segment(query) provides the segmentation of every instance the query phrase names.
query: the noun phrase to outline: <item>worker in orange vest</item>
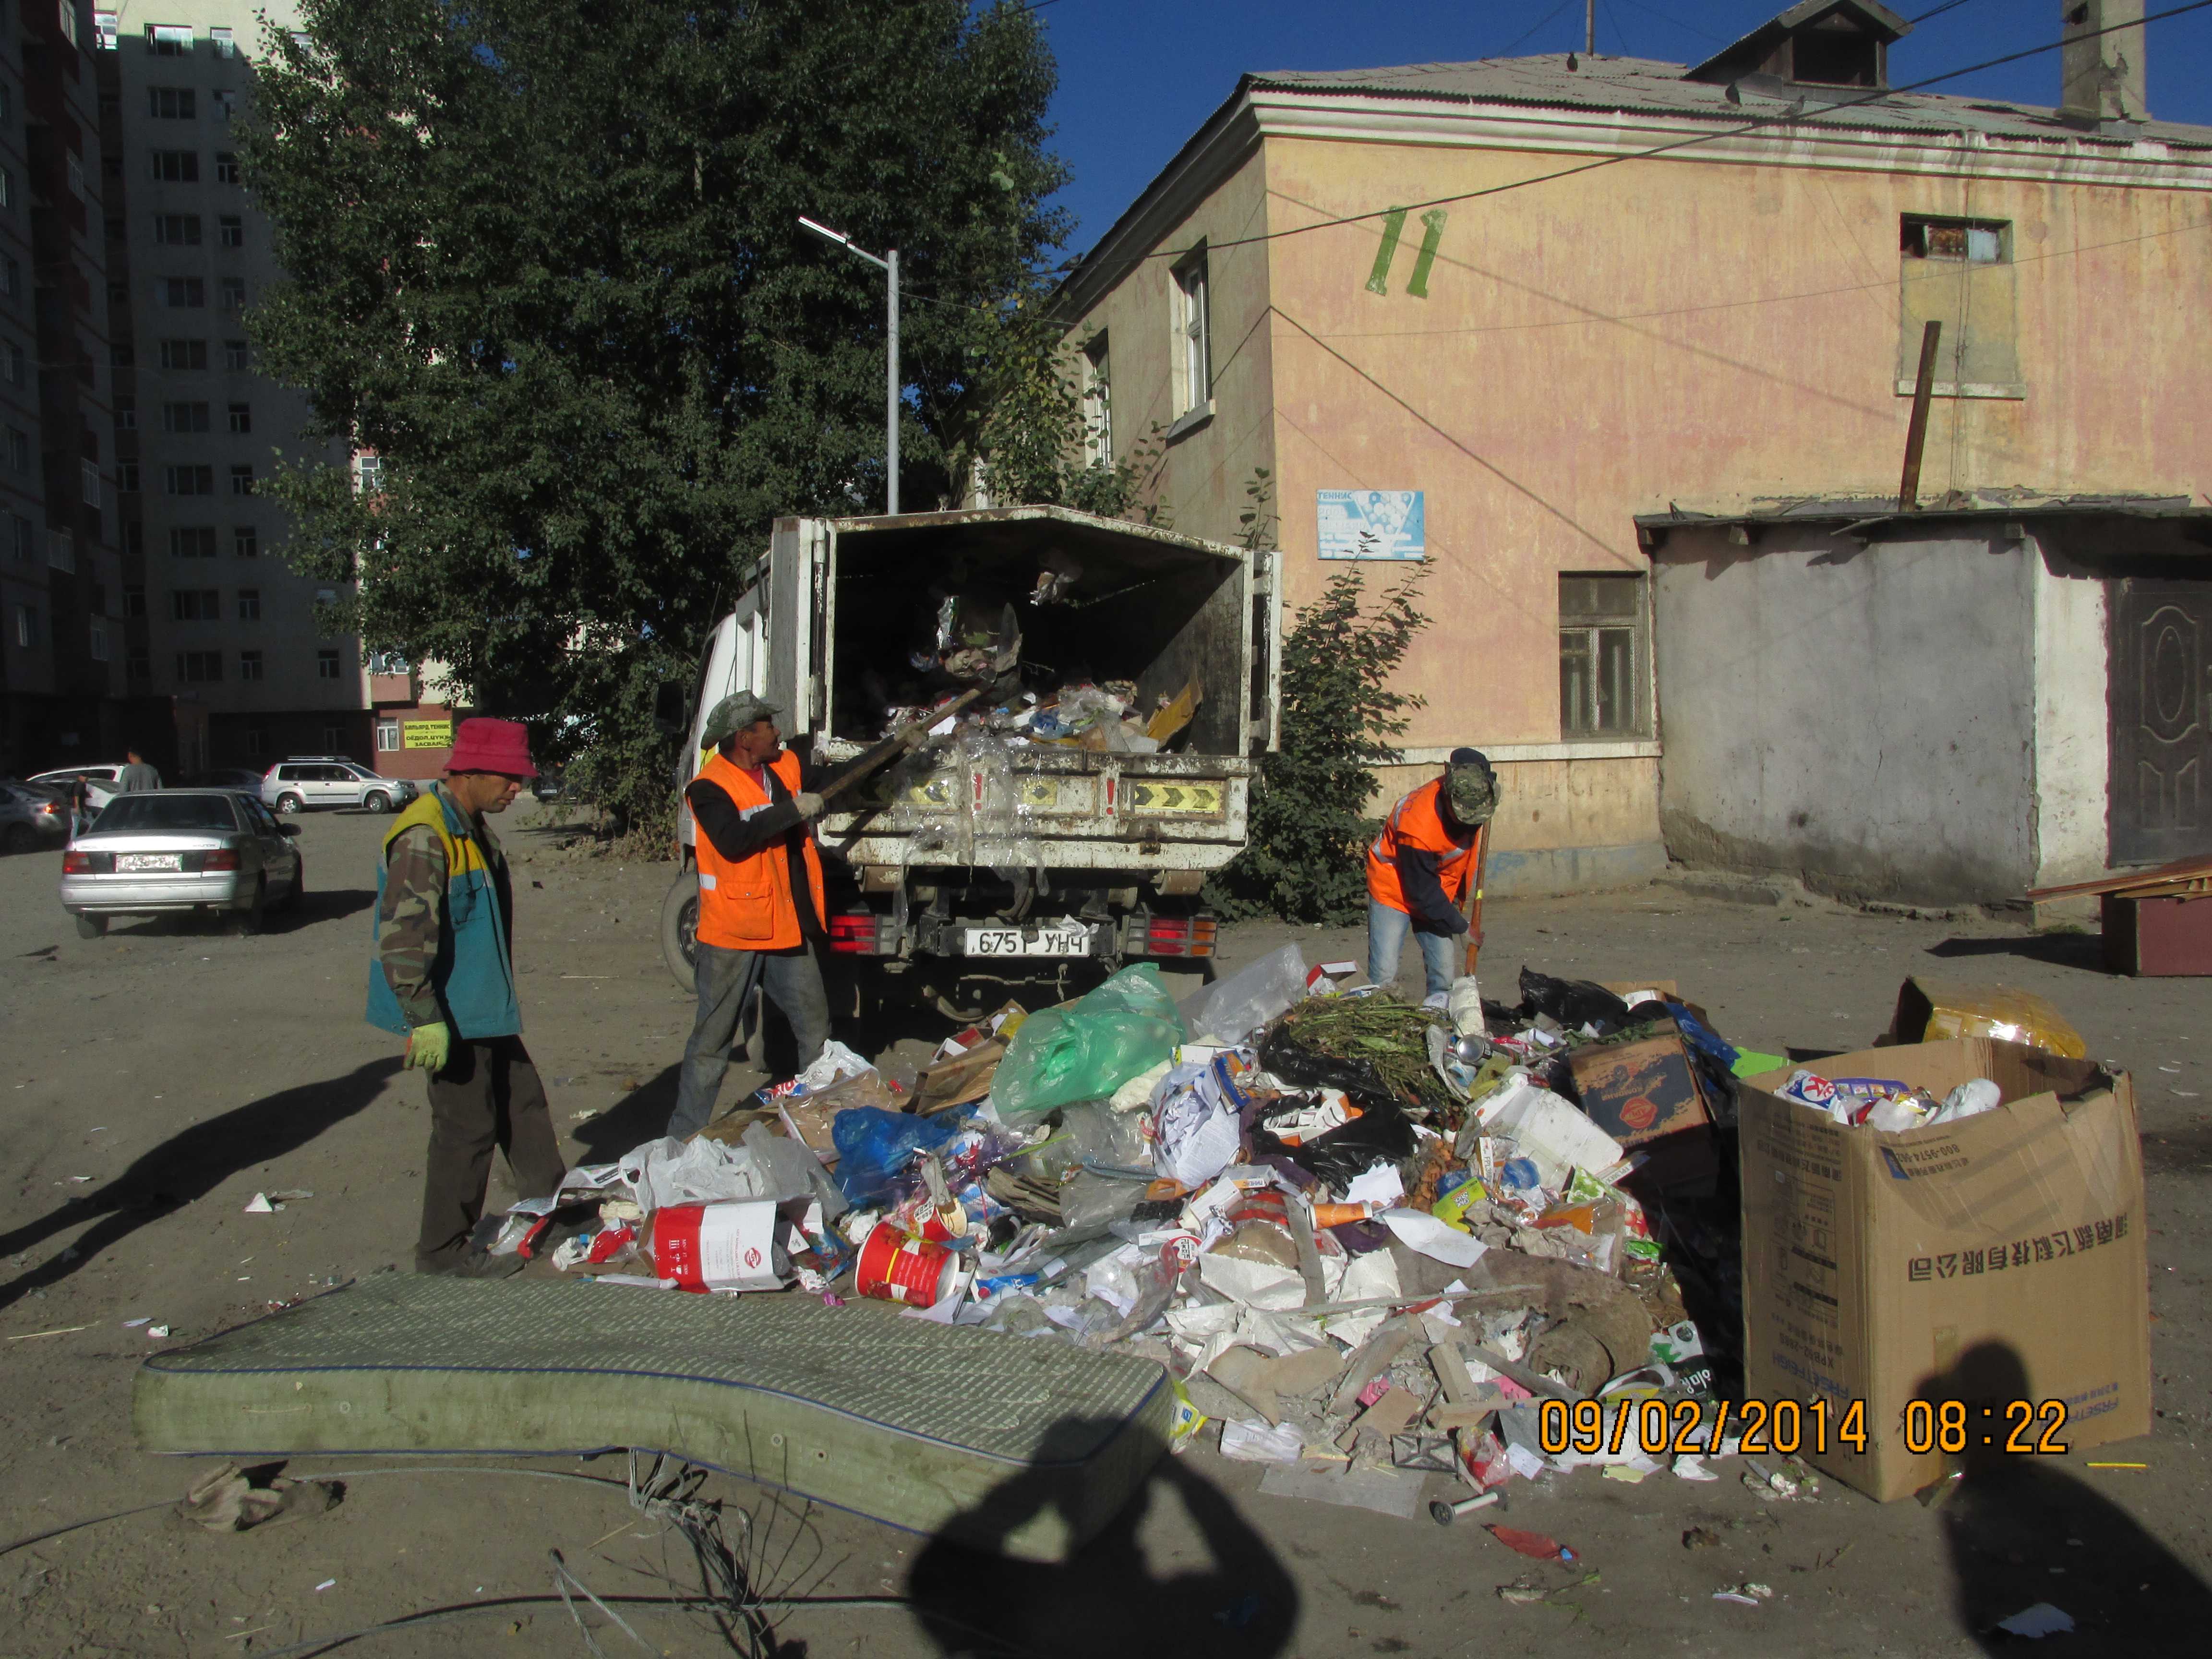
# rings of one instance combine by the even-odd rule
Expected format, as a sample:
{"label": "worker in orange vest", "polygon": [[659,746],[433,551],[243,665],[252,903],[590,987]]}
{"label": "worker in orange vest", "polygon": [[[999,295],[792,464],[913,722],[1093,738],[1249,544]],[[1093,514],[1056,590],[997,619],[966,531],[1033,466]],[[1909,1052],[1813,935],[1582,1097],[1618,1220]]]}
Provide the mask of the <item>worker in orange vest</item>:
{"label": "worker in orange vest", "polygon": [[1425,966],[1427,1000],[1440,1006],[1457,972],[1454,940],[1469,930],[1462,908],[1479,859],[1479,845],[1498,804],[1498,781],[1486,756],[1474,748],[1453,750],[1444,775],[1408,793],[1393,808],[1367,852],[1365,862],[1369,902],[1369,978],[1378,986],[1395,984],[1408,930],[1418,939]]}
{"label": "worker in orange vest", "polygon": [[793,1028],[800,1070],[816,1060],[830,1035],[829,1006],[817,952],[827,932],[823,872],[809,823],[822,811],[822,797],[807,790],[800,757],[782,747],[776,708],[752,693],[738,693],[715,704],[702,730],[702,740],[716,750],[684,793],[696,826],[700,902],[695,969],[696,1013],[667,1133],[683,1139],[709,1121],[743,1009],[759,986]]}

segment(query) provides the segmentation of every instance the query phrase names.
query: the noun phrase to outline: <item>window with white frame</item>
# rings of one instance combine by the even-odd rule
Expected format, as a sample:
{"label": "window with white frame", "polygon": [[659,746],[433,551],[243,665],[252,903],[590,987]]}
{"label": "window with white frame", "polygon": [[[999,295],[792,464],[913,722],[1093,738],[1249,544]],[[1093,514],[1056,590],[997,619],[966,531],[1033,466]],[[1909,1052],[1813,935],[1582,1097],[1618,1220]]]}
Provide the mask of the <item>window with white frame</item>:
{"label": "window with white frame", "polygon": [[1206,406],[1212,397],[1212,362],[1210,344],[1209,290],[1206,251],[1203,244],[1174,267],[1172,274],[1174,325],[1174,380],[1175,407],[1177,416]]}
{"label": "window with white frame", "polygon": [[1638,574],[1607,573],[1559,576],[1561,734],[1565,739],[1632,738],[1648,735],[1648,701],[1644,691],[1650,659],[1644,579]]}
{"label": "window with white frame", "polygon": [[1082,409],[1086,461],[1093,465],[1111,466],[1114,454],[1111,421],[1109,337],[1103,329],[1083,345],[1081,374]]}
{"label": "window with white frame", "polygon": [[376,736],[376,747],[380,751],[388,752],[398,751],[401,746],[401,732],[399,722],[394,720],[380,720],[377,725]]}
{"label": "window with white frame", "polygon": [[209,32],[211,46],[215,56],[220,58],[232,58],[237,56],[233,28],[218,27],[210,28]]}
{"label": "window with white frame", "polygon": [[42,642],[40,612],[35,605],[20,604],[15,606],[15,643],[21,648],[34,648]]}
{"label": "window with white frame", "polygon": [[102,504],[101,476],[97,464],[89,460],[81,461],[81,495],[84,505],[98,507]]}
{"label": "window with white frame", "polygon": [[85,199],[87,194],[82,161],[76,154],[65,152],[65,185],[70,194],[81,200]]}
{"label": "window with white frame", "polygon": [[167,25],[149,24],[147,29],[149,52],[157,56],[191,56],[194,33],[189,25]]}
{"label": "window with white frame", "polygon": [[64,572],[74,572],[76,563],[73,534],[68,530],[49,530],[47,546],[47,562],[50,568]]}
{"label": "window with white frame", "polygon": [[105,620],[94,617],[89,623],[89,653],[92,660],[103,663],[110,660],[110,653],[108,634]]}
{"label": "window with white frame", "polygon": [[57,0],[59,25],[64,36],[72,47],[79,44],[79,22],[76,11],[76,0]]}

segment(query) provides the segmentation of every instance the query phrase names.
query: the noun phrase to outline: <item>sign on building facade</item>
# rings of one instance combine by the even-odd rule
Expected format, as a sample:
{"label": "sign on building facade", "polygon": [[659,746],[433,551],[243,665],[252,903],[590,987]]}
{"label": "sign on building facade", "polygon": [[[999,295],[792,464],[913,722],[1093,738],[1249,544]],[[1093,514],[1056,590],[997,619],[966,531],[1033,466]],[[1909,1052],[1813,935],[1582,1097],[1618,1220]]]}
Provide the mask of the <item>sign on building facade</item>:
{"label": "sign on building facade", "polygon": [[1421,560],[1425,557],[1425,492],[1419,490],[1323,489],[1317,492],[1318,549],[1322,559]]}

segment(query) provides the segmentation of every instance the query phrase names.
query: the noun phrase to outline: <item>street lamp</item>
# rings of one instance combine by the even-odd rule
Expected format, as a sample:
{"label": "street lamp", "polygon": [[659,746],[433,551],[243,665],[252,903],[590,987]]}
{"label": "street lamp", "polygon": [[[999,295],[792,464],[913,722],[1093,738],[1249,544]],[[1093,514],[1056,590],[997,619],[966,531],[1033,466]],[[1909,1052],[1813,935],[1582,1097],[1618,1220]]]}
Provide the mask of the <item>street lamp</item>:
{"label": "street lamp", "polygon": [[798,221],[803,228],[845,249],[885,272],[888,278],[887,326],[886,434],[887,456],[886,510],[889,516],[899,514],[899,421],[901,404],[899,339],[899,285],[897,250],[890,248],[880,258],[857,246],[848,237],[802,215]]}

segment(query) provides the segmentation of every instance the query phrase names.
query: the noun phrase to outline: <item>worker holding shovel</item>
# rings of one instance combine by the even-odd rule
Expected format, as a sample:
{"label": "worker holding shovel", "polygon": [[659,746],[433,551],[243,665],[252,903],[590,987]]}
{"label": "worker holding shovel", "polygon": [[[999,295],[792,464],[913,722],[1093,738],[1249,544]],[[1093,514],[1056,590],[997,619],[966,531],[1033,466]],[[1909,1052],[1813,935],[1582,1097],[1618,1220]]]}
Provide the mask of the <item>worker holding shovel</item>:
{"label": "worker holding shovel", "polygon": [[775,708],[747,691],[726,697],[710,711],[701,738],[715,750],[684,793],[696,826],[699,903],[695,973],[696,1013],[667,1133],[687,1138],[709,1122],[744,1007],[762,987],[793,1030],[800,1070],[817,1059],[830,1036],[829,1005],[818,956],[827,933],[823,872],[810,823],[823,810],[824,798],[927,742],[927,726],[918,723],[828,778],[808,778],[799,755],[782,747]]}
{"label": "worker holding shovel", "polygon": [[1440,1007],[1457,973],[1474,971],[1471,948],[1462,969],[1454,940],[1464,934],[1479,942],[1480,872],[1498,793],[1496,774],[1481,751],[1465,747],[1453,750],[1444,775],[1409,793],[1393,808],[1365,856],[1369,901],[1369,979],[1379,986],[1394,984],[1408,931],[1418,939],[1424,961],[1426,1000]]}

